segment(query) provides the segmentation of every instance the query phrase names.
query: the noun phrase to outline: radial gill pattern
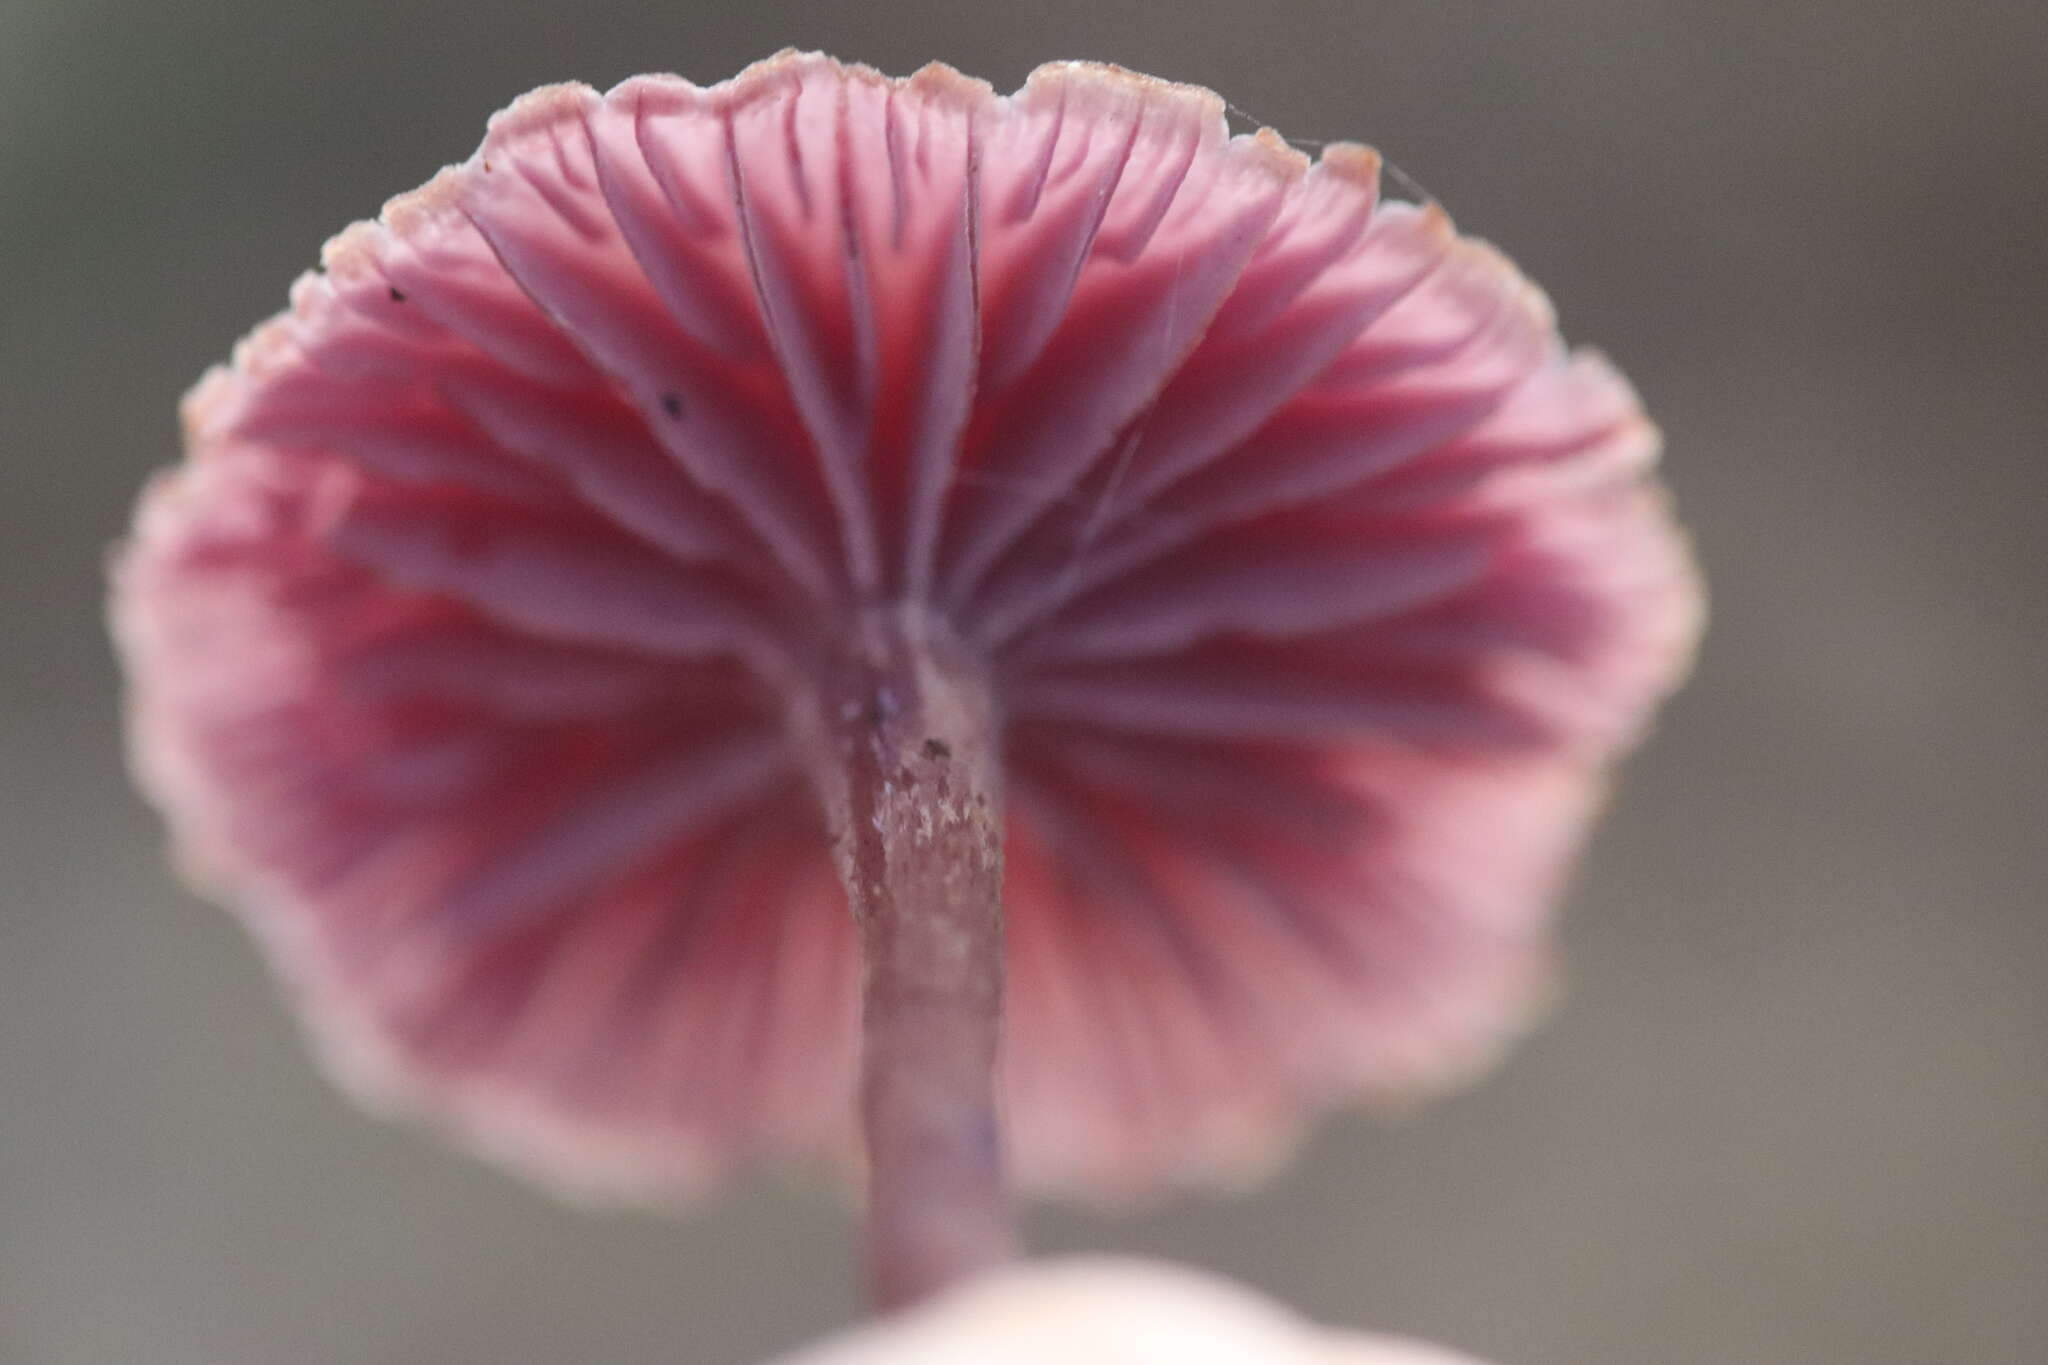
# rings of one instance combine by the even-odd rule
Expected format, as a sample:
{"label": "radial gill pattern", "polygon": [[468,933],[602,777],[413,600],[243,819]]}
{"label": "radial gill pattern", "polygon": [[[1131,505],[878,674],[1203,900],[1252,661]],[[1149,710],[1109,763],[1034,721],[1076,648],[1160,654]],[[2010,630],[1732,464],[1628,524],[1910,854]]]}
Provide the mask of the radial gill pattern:
{"label": "radial gill pattern", "polygon": [[746,1158],[838,1162],[850,1146],[858,1023],[856,942],[789,714],[857,611],[908,603],[985,664],[1001,716],[1008,777],[1008,997],[1002,1080],[1013,1162],[1026,1189],[1108,1199],[1252,1173],[1315,1107],[1437,1088],[1485,1060],[1545,989],[1549,908],[1612,762],[1683,669],[1698,620],[1694,576],[1651,473],[1659,442],[1626,383],[1600,356],[1564,350],[1543,295],[1435,207],[1380,200],[1373,152],[1334,144],[1312,164],[1269,133],[1230,137],[1217,96],[1098,65],[1049,65],[1007,98],[942,66],[902,79],[789,53],[708,89],[668,76],[536,90],[493,119],[477,153],[329,242],[318,270],[186,400],[187,460],[149,488],[114,576],[136,764],[192,874],[262,936],[336,1073],[373,1102],[434,1119],[489,1153],[587,1194],[687,1199]]}

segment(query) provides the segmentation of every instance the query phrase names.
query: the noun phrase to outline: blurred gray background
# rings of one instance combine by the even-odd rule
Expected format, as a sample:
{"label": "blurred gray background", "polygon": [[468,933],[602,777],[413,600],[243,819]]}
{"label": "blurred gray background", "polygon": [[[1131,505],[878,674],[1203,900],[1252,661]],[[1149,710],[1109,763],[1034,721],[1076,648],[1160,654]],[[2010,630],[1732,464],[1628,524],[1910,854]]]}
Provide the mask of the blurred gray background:
{"label": "blurred gray background", "polygon": [[2048,432],[2048,6],[1860,0],[1148,4],[1133,0],[924,0],[868,5],[221,0],[0,0],[0,1254],[0,1362],[10,1365],[744,1364],[855,1313],[844,1211],[806,1190],[753,1189],[688,1222],[573,1213],[419,1136],[357,1115],[319,1080],[250,948],[226,916],[177,892],[121,771],[98,566],[143,475],[175,457],[174,399],[244,329],[275,309],[324,236],[472,148],[488,113],[534,83],[669,69],[708,82],[789,43],[905,72],[936,56],[1012,89],[1038,60],[1090,56],[1209,86],[1290,135],[1370,139],[1553,291],[1569,334],[1615,353],[1670,434],[1669,470],[1716,592],[1702,669],[1630,776],[1569,907],[1572,991],[1553,1023],[1490,1084],[1397,1126],[1339,1120],[1268,1190],[1122,1222],[1040,1215],[1038,1244],[1161,1252],[1236,1273],[1328,1319],[1421,1334],[1512,1365],[1822,1362],[2035,1365],[2048,1358],[2048,930],[2043,911],[2044,432]]}

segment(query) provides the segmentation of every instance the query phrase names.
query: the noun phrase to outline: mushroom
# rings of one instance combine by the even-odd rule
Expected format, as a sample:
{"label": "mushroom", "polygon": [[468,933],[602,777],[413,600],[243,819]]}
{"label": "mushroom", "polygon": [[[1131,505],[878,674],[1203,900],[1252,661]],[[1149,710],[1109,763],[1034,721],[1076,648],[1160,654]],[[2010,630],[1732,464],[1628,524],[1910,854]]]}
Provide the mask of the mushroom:
{"label": "mushroom", "polygon": [[494,118],[478,152],[333,239],[282,315],[259,327],[185,399],[186,460],[148,488],[113,577],[135,765],[192,876],[261,937],[334,1074],[375,1105],[432,1118],[478,1149],[580,1194],[687,1202],[753,1157],[867,1170],[870,1275],[894,1305],[1010,1254],[1012,1190],[1115,1201],[1259,1174],[1313,1110],[1355,1098],[1396,1102],[1468,1076],[1520,1027],[1547,983],[1549,910],[1611,766],[1685,668],[1700,610],[1690,559],[1651,474],[1659,439],[1624,379],[1600,356],[1564,349],[1543,295],[1434,206],[1380,200],[1374,152],[1334,143],[1312,163],[1269,131],[1231,137],[1217,95],[1100,65],[1051,64],[1008,98],[941,65],[903,79],[788,52],[708,89],[668,76],[537,89]]}

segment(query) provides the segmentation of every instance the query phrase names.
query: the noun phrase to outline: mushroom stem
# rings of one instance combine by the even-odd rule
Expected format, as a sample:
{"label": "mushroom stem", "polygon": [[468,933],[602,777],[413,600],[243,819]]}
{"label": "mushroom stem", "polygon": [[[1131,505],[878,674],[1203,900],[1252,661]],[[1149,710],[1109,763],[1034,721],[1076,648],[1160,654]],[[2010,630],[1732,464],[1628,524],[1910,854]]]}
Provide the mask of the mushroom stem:
{"label": "mushroom stem", "polygon": [[1002,1163],[994,1084],[1003,981],[1001,762],[988,690],[964,654],[912,609],[890,607],[867,616],[826,707],[832,764],[819,776],[836,827],[839,868],[860,933],[865,967],[861,1116],[869,1169],[866,1247],[871,1293],[881,1309],[898,1307],[1015,1255],[1014,1220]]}

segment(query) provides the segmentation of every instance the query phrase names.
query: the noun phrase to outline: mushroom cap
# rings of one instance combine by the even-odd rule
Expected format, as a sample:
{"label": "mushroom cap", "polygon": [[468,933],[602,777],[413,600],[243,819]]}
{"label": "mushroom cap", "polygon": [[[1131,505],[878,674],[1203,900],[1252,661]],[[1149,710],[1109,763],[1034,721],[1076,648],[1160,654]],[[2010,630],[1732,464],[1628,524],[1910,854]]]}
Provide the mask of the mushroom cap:
{"label": "mushroom cap", "polygon": [[1234,1282],[1170,1263],[1107,1257],[1030,1262],[972,1280],[905,1315],[873,1323],[781,1359],[776,1365],[1479,1365],[1424,1342],[1324,1329]]}
{"label": "mushroom cap", "polygon": [[1696,577],[1652,473],[1659,436],[1607,361],[1563,347],[1543,295],[1435,207],[1379,200],[1375,153],[1336,143],[1312,163],[1269,132],[1230,136],[1216,95],[1099,65],[1050,64],[1007,98],[940,65],[903,79],[788,52],[708,89],[668,76],[537,89],[495,117],[477,153],[333,239],[282,315],[260,326],[185,399],[186,460],[149,486],[113,575],[134,764],[192,878],[236,909],[265,944],[322,1053],[348,1088],[579,1194],[687,1201],[752,1156],[839,1167],[853,1152],[858,950],[789,716],[850,616],[867,603],[911,604],[985,664],[1002,721],[1008,787],[1003,1098],[1013,1163],[1025,1189],[1108,1201],[1253,1176],[1279,1157],[1309,1111],[1352,1100],[1397,1103],[1469,1076],[1521,1027],[1551,979],[1550,910],[1612,765],[1686,666],[1701,612]]}

